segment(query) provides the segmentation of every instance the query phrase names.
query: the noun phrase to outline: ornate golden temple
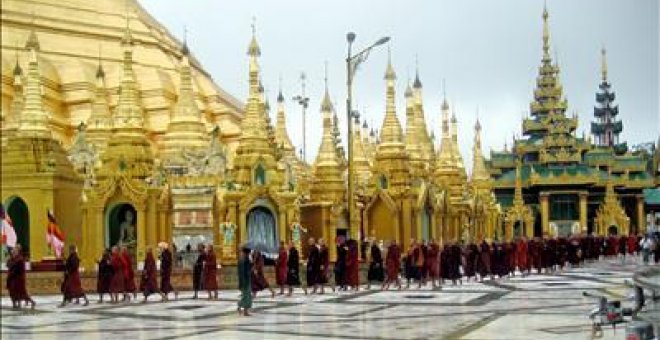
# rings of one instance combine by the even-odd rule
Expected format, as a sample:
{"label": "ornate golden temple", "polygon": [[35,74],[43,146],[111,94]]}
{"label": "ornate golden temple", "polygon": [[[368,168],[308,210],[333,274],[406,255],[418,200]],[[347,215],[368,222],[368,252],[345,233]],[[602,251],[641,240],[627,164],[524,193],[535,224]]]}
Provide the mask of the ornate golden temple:
{"label": "ornate golden temple", "polygon": [[[51,255],[45,240],[48,208],[53,210],[66,236],[66,243],[79,245],[84,266],[91,269],[103,248],[124,244],[142,261],[146,249],[166,240],[181,249],[202,242],[219,245],[224,263],[234,262],[238,246],[246,242],[273,252],[281,241],[292,241],[302,248],[301,240],[309,236],[333,241],[338,235],[379,240],[396,240],[407,247],[411,239],[451,241],[582,232],[606,233],[613,227],[624,233],[645,230],[644,190],[658,185],[658,152],[651,156],[627,151],[613,134],[621,129],[596,122],[598,143],[576,136],[577,118],[564,115],[567,107],[557,75],[560,70],[549,56],[548,15],[544,12],[543,56],[529,118],[522,123],[526,139],[516,139],[511,150],[492,152],[488,161],[481,150],[481,124],[475,122],[472,167],[469,177],[458,147],[457,117],[445,97],[440,111],[442,132],[438,149],[427,123],[419,74],[405,89],[405,129],[396,113],[396,75],[390,57],[384,73],[385,116],[378,137],[356,118],[352,142],[353,170],[349,175],[335,111],[327,84],[320,109],[323,120],[321,143],[314,163],[307,164],[299,158],[288,135],[282,88],[277,99],[275,125],[271,120],[271,109],[261,82],[259,60],[261,53],[255,28],[248,49],[249,94],[243,104],[217,86],[188,50],[133,0],[128,11],[122,2],[69,0],[66,5],[50,0],[31,1],[5,0],[2,8],[2,201],[32,262]],[[614,97],[604,71],[596,117],[612,114]],[[347,176],[354,176],[354,217],[347,216]]]}

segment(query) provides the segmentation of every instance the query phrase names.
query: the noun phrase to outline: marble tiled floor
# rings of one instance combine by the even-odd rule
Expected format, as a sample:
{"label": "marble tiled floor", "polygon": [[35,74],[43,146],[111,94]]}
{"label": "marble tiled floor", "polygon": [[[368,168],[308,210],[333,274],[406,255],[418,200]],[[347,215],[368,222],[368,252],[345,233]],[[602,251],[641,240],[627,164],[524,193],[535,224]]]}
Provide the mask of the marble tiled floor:
{"label": "marble tiled floor", "polygon": [[[631,292],[622,284],[632,276],[637,264],[606,260],[577,269],[568,269],[559,273],[527,276],[493,281],[487,280],[483,283],[465,282],[459,286],[446,286],[439,289],[423,288],[398,291],[363,290],[357,293],[327,293],[323,295],[305,296],[301,291],[290,297],[278,297],[271,299],[267,293],[257,297],[252,317],[239,317],[235,311],[238,291],[221,291],[220,301],[192,300],[190,292],[181,292],[179,300],[170,302],[130,303],[116,305],[92,303],[88,306],[73,305],[59,309],[60,296],[36,296],[38,305],[36,311],[12,311],[7,297],[2,298],[1,339],[210,339],[459,339],[590,339],[590,321],[586,315],[595,305],[595,300],[583,297],[581,292],[586,291],[620,299]],[[603,339],[623,339],[625,330],[623,325],[615,332],[609,328],[605,330]]]}

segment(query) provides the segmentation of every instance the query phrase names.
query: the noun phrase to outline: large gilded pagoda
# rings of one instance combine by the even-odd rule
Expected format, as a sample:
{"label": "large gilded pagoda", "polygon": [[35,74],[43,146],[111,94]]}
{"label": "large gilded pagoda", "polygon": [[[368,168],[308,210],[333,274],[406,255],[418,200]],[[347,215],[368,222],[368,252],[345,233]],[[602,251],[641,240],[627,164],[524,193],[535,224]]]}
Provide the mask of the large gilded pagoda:
{"label": "large gilded pagoda", "polygon": [[[603,78],[597,98],[596,117],[598,121],[591,126],[597,140],[597,144],[592,144],[591,139],[576,134],[578,121],[577,114],[567,115],[568,103],[563,94],[563,88],[559,80],[559,68],[550,55],[550,37],[547,9],[543,10],[542,58],[533,99],[530,105],[531,116],[523,120],[522,127],[524,138],[516,139],[511,151],[492,152],[488,167],[493,178],[496,196],[507,216],[503,234],[517,236],[567,235],[577,233],[594,233],[598,234],[644,232],[646,221],[642,189],[654,186],[654,177],[647,172],[648,159],[643,155],[626,152],[625,145],[618,140],[618,135],[621,131],[621,122],[613,120],[618,112],[618,107],[612,105],[614,94],[607,79],[607,66],[603,58]],[[527,226],[533,222],[533,229]]]}

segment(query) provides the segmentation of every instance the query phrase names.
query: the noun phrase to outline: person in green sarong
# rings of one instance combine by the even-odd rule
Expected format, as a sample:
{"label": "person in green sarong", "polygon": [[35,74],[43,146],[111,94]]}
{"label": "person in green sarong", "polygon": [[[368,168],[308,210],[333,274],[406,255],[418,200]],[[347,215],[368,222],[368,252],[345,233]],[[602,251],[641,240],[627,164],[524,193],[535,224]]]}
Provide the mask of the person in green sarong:
{"label": "person in green sarong", "polygon": [[237,266],[238,272],[239,289],[241,293],[241,297],[238,303],[238,313],[249,317],[249,310],[252,306],[251,277],[252,266],[250,260],[250,249],[243,247],[241,250],[240,258]]}

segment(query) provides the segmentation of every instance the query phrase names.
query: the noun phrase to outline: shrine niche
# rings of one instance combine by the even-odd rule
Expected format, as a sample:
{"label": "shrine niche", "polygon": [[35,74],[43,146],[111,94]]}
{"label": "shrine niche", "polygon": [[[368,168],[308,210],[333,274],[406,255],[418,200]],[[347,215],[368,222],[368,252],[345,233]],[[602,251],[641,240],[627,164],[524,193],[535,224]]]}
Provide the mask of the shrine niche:
{"label": "shrine niche", "polygon": [[384,191],[380,191],[367,205],[364,210],[363,215],[364,224],[366,228],[365,232],[370,236],[374,237],[378,241],[382,240],[386,241],[397,240],[401,240],[400,237],[398,212],[395,204],[391,197]]}
{"label": "shrine niche", "polygon": [[630,218],[626,214],[625,210],[621,206],[613,187],[612,181],[608,180],[606,187],[606,193],[604,201],[599,207],[596,213],[595,224],[598,235],[607,235],[611,234],[620,235],[629,235]]}

